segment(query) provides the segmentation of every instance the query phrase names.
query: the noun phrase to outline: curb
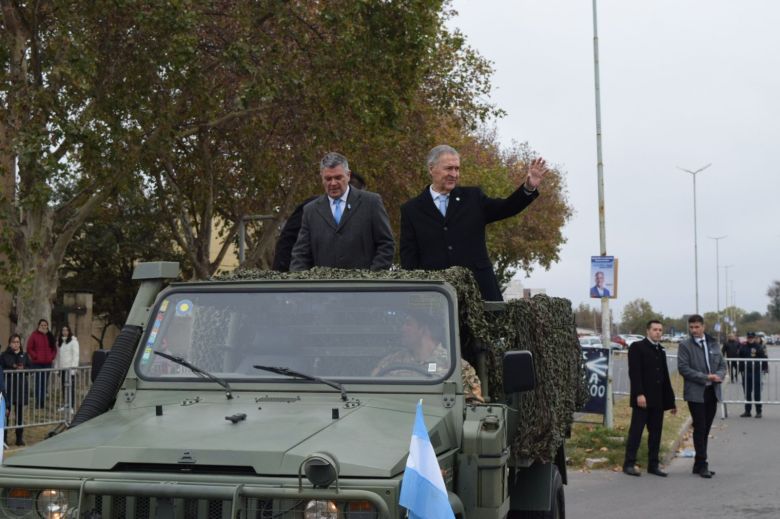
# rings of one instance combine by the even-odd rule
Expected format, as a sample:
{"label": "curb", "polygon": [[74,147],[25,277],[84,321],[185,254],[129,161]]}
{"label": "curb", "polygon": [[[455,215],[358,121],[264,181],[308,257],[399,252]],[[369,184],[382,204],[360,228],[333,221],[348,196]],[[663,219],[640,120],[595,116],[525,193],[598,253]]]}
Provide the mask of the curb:
{"label": "curb", "polygon": [[670,449],[666,454],[662,462],[664,466],[668,466],[673,458],[675,457],[678,450],[682,442],[683,437],[688,430],[692,424],[692,417],[689,416],[686,420],[681,426],[673,443]]}

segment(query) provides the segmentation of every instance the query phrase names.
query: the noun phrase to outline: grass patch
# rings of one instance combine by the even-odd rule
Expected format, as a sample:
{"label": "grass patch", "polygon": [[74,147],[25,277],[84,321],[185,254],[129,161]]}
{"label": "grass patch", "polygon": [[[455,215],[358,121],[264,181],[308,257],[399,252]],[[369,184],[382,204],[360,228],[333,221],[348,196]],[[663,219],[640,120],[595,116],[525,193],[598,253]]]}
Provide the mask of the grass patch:
{"label": "grass patch", "polygon": [[[600,469],[621,470],[625,453],[625,447],[631,415],[628,396],[619,396],[614,399],[613,429],[608,429],[602,425],[603,419],[602,415],[582,414],[577,416],[578,423],[573,424],[571,438],[566,441],[566,451],[569,466],[581,470]],[[670,452],[677,440],[680,428],[690,415],[685,401],[677,400],[677,416],[665,412],[661,444],[661,459],[663,460]],[[637,456],[637,467],[646,468],[647,458],[647,432],[645,429]],[[682,379],[676,372],[672,377],[672,384],[677,396],[682,396]],[[602,458],[606,460],[589,467],[586,460]]]}

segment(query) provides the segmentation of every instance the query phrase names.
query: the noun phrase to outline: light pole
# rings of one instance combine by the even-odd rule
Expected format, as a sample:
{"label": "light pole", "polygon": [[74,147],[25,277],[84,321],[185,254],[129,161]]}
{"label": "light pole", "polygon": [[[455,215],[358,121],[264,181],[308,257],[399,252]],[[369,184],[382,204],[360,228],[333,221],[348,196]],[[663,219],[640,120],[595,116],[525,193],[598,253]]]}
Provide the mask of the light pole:
{"label": "light pole", "polygon": [[678,167],[678,169],[691,174],[693,178],[693,204],[694,226],[694,253],[695,275],[695,308],[696,314],[699,314],[699,301],[698,278],[698,252],[697,229],[696,189],[696,175],[711,166],[711,163],[702,167],[697,170],[693,171]]}
{"label": "light pole", "polygon": [[716,252],[716,310],[717,320],[718,342],[721,343],[721,328],[722,328],[720,312],[719,287],[719,272],[720,268],[719,263],[719,241],[727,237],[726,235],[721,235],[723,236],[709,237],[707,238],[715,240]]}
{"label": "light pole", "polygon": [[[598,203],[599,217],[600,243],[600,253],[602,257],[607,255],[605,223],[605,203],[604,188],[601,119],[600,84],[597,13],[597,0],[593,0],[592,4],[593,24],[594,83],[595,91],[596,130],[597,162]],[[602,342],[608,350],[608,368],[606,398],[605,425],[609,430],[613,427],[612,369],[613,365],[610,345],[611,339],[611,331],[609,301],[608,297],[601,297],[602,328]]]}
{"label": "light pole", "polygon": [[[730,299],[729,294],[729,286],[728,273],[728,269],[733,267],[733,264],[723,266],[725,274],[725,280],[724,287],[726,295],[726,308],[730,307],[729,302]],[[733,308],[732,310],[732,315],[728,317],[730,317],[731,321],[731,328],[733,328],[735,323],[733,316]]]}

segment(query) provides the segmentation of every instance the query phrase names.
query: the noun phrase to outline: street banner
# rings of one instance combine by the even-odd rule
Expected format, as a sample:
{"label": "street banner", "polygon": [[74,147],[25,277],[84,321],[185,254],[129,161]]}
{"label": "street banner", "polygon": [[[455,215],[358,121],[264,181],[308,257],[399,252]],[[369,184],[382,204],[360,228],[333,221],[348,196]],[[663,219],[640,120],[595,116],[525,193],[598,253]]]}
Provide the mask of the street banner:
{"label": "street banner", "polygon": [[582,352],[585,365],[588,385],[589,399],[581,410],[582,412],[598,414],[606,414],[607,398],[607,386],[608,370],[610,350],[606,348],[601,348],[583,347]]}

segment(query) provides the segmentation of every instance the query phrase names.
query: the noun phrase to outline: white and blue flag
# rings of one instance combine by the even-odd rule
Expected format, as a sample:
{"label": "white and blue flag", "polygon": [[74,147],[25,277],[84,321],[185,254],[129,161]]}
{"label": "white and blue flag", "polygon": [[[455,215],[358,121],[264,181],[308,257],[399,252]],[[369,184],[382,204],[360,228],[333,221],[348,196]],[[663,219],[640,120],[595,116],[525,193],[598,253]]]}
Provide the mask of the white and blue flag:
{"label": "white and blue flag", "polygon": [[400,505],[408,509],[408,519],[454,519],[454,515],[448,500],[448,496],[436,455],[431,443],[424,421],[422,407],[422,399],[417,404],[416,415],[405,472],[403,477],[400,498]]}

